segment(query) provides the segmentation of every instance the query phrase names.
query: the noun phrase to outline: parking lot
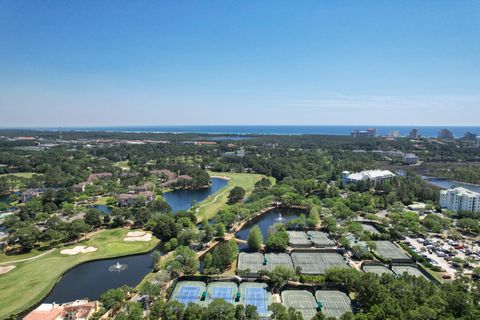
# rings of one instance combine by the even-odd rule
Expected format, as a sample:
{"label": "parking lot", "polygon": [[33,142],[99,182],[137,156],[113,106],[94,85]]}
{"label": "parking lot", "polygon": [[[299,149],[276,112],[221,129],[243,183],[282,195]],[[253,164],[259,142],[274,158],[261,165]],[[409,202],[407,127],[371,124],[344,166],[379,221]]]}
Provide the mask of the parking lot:
{"label": "parking lot", "polygon": [[450,276],[454,277],[457,270],[452,266],[451,259],[454,257],[458,257],[464,260],[469,256],[477,260],[477,266],[480,258],[478,245],[474,245],[472,251],[472,247],[467,248],[459,242],[444,240],[433,238],[416,238],[406,237],[405,242],[408,242],[411,248],[421,255],[434,265],[439,266],[447,272]]}

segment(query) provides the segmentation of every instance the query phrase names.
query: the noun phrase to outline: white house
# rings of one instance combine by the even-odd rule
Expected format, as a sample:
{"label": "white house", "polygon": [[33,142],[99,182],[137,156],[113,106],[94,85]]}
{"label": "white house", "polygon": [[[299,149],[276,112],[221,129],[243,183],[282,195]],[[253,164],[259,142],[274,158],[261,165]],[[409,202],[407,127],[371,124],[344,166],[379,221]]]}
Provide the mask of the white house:
{"label": "white house", "polygon": [[480,193],[474,192],[462,187],[452,189],[444,190],[440,191],[440,206],[457,212],[461,211],[480,212]]}
{"label": "white house", "polygon": [[388,170],[367,170],[356,173],[352,173],[347,171],[342,172],[342,185],[346,186],[351,183],[356,183],[362,181],[368,181],[372,182],[376,185],[383,181],[383,180],[388,179],[395,177],[395,174]]}

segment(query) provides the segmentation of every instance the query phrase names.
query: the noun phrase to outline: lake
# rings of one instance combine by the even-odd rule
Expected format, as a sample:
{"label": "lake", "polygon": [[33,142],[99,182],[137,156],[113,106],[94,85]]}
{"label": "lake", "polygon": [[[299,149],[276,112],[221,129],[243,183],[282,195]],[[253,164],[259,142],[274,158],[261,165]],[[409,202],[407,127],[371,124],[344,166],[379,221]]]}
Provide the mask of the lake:
{"label": "lake", "polygon": [[203,201],[210,195],[227,186],[229,180],[218,178],[212,178],[210,186],[206,188],[191,190],[176,190],[164,193],[163,197],[172,208],[173,212],[176,212],[182,210],[188,210],[192,205],[193,200],[198,203]]}
{"label": "lake", "polygon": [[423,179],[429,183],[443,189],[447,189],[459,187],[462,187],[471,191],[480,193],[480,185],[471,184],[453,181],[445,178],[438,178],[432,177],[422,176]]}
{"label": "lake", "polygon": [[[132,256],[87,262],[73,268],[66,272],[43,302],[48,303],[54,302],[59,303],[72,301],[83,298],[98,299],[102,293],[112,288],[117,288],[124,285],[135,286],[152,270],[152,262],[151,253],[146,253]],[[191,206],[193,200],[200,202],[227,185],[228,181],[224,179],[216,178],[211,178],[212,183],[210,187],[196,190],[177,190],[165,193],[164,196],[167,201],[172,207],[173,211],[188,210]],[[119,272],[109,271],[109,267],[117,263],[128,265],[127,269]],[[104,212],[111,209],[107,206],[97,205],[94,207]]]}
{"label": "lake", "polygon": [[[246,224],[244,225],[243,229],[236,233],[236,237],[243,240],[247,240],[250,231],[253,226],[258,225],[263,235],[264,239],[266,239],[268,232],[269,227],[274,224],[279,222],[286,223],[291,220],[299,217],[303,213],[306,211],[300,209],[280,208],[275,208],[260,216],[251,220]],[[280,213],[283,219],[282,221],[278,221],[279,215]]]}

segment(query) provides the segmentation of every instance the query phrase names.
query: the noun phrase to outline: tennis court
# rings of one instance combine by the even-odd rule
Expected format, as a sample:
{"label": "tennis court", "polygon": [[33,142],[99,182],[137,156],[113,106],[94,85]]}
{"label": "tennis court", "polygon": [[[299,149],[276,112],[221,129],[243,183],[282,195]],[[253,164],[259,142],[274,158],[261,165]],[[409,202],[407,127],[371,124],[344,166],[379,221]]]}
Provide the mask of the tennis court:
{"label": "tennis court", "polygon": [[302,313],[302,315],[305,320],[309,320],[313,318],[317,311],[316,310],[317,305],[313,294],[308,291],[304,290],[286,290],[281,293],[282,302],[285,307],[289,308],[291,307],[298,311]]}
{"label": "tennis court", "polygon": [[201,296],[205,290],[205,284],[200,281],[181,281],[183,282],[178,282],[171,296],[170,300],[176,300],[186,305],[191,302],[192,303],[196,303],[200,300]]}
{"label": "tennis court", "polygon": [[307,233],[310,238],[310,240],[315,247],[323,248],[327,247],[331,247],[335,246],[335,242],[331,239],[329,238],[327,233],[318,231],[308,231]]}
{"label": "tennis court", "polygon": [[429,280],[419,269],[413,266],[401,265],[393,265],[392,268],[393,272],[397,275],[401,275],[404,273],[417,277],[422,277],[428,280]]}
{"label": "tennis court", "polygon": [[266,267],[268,271],[272,271],[275,267],[282,266],[289,268],[293,270],[293,263],[291,258],[289,254],[283,253],[269,253],[265,254],[266,263],[267,263]]}
{"label": "tennis court", "polygon": [[311,247],[312,244],[306,232],[298,231],[287,231],[289,238],[289,245],[292,247]]}
{"label": "tennis court", "polygon": [[345,260],[341,255],[337,253],[317,252],[303,253],[299,252],[295,252],[291,254],[293,262],[295,268],[300,267],[303,274],[325,274],[326,270],[335,267],[347,267]]}
{"label": "tennis court", "polygon": [[252,305],[256,306],[258,314],[266,314],[267,312],[266,290],[262,288],[246,288],[245,297],[245,304],[248,305]]}
{"label": "tennis court", "polygon": [[390,241],[374,241],[377,247],[375,251],[377,254],[383,257],[392,261],[410,261],[411,259],[397,246],[392,242]]}
{"label": "tennis court", "polygon": [[250,283],[244,283],[240,284],[240,290],[241,302],[245,305],[252,305],[256,306],[258,314],[261,316],[268,316],[270,312],[268,311],[268,307],[272,302],[271,293],[267,291],[267,285],[264,283],[257,283],[254,282]]}
{"label": "tennis court", "polygon": [[394,275],[394,274],[391,270],[386,267],[382,265],[364,265],[362,268],[364,272],[377,274],[378,276],[382,276],[383,274],[387,274]]}
{"label": "tennis court", "polygon": [[251,274],[256,274],[260,270],[264,270],[267,268],[264,264],[264,258],[263,254],[259,253],[245,253],[243,252],[239,254],[238,258],[238,262],[237,269],[243,271],[249,269]]}
{"label": "tennis court", "polygon": [[210,303],[216,299],[222,299],[230,303],[234,303],[234,299],[238,291],[238,287],[236,283],[232,282],[212,282],[207,285],[207,293],[206,304]]}
{"label": "tennis court", "polygon": [[373,234],[380,234],[380,232],[373,226],[369,224],[361,224],[363,231],[369,232]]}
{"label": "tennis court", "polygon": [[338,318],[348,311],[351,311],[351,302],[348,296],[344,293],[340,291],[332,290],[319,290],[315,292],[315,297],[317,301],[323,305],[322,313],[327,317],[333,317]]}

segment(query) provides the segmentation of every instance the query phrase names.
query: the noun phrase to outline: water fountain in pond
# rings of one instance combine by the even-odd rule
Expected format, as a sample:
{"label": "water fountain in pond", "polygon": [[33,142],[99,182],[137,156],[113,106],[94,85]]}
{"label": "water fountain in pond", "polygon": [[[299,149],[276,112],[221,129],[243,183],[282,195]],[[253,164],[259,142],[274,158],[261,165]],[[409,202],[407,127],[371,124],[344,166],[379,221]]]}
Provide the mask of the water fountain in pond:
{"label": "water fountain in pond", "polygon": [[278,222],[285,220],[285,218],[283,218],[281,213],[279,213],[278,217],[273,220],[278,221],[280,221]]}
{"label": "water fountain in pond", "polygon": [[124,270],[127,269],[128,266],[125,264],[120,264],[118,261],[117,263],[109,267],[109,271],[112,272],[119,272]]}

